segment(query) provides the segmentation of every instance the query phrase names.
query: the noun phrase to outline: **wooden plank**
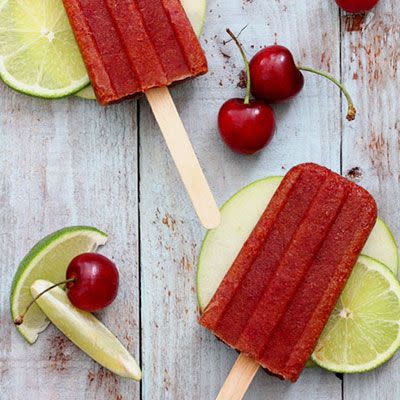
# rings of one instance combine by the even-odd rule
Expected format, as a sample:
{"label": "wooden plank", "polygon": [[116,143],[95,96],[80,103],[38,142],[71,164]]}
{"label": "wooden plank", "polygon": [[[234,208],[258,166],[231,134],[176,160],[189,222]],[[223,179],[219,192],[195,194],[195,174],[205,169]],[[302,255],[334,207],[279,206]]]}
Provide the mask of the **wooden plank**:
{"label": "wooden plank", "polygon": [[[198,156],[219,204],[242,187],[258,178],[274,174],[282,174],[293,165],[303,161],[315,161],[340,171],[340,128],[342,123],[340,111],[340,96],[333,86],[322,79],[307,75],[305,88],[301,95],[289,104],[276,107],[279,128],[271,145],[260,154],[252,157],[246,157],[234,154],[221,142],[216,129],[217,110],[228,97],[241,95],[243,91],[237,87],[239,73],[242,69],[240,55],[232,43],[224,45],[226,26],[237,32],[249,23],[241,38],[250,55],[265,44],[271,44],[276,40],[292,49],[296,58],[303,64],[322,68],[339,76],[340,35],[337,8],[333,2],[266,1],[250,2],[219,2],[210,0],[202,43],[205,47],[210,65],[210,73],[206,76],[173,88],[172,93]],[[143,399],[215,399],[237,355],[197,325],[195,277],[196,269],[195,264],[204,232],[199,225],[148,105],[143,100],[141,104],[140,135],[140,206],[141,228],[142,350],[144,372]],[[316,369],[306,371],[295,386],[259,372],[246,398],[251,399],[341,399],[341,381],[332,374]]]}
{"label": "wooden plank", "polygon": [[[400,238],[399,202],[400,196],[399,181],[400,161],[399,157],[400,143],[400,125],[399,121],[400,105],[398,94],[400,90],[400,71],[398,67],[400,60],[399,42],[400,38],[400,12],[395,1],[381,1],[369,16],[363,19],[343,15],[342,20],[343,31],[342,36],[342,59],[343,81],[354,95],[359,111],[358,119],[350,125],[346,125],[343,134],[343,172],[353,177],[363,186],[370,190],[378,204],[380,216],[385,220],[393,231],[396,239]],[[344,399],[391,399],[400,398],[400,361],[397,354],[393,360],[373,372],[358,375],[344,377]]]}
{"label": "wooden plank", "polygon": [[120,294],[112,307],[100,315],[106,324],[128,347],[135,356],[139,356],[139,315],[137,243],[137,152],[135,118],[136,114],[135,102],[130,102],[105,109],[92,102],[72,98],[58,101],[46,101],[30,98],[13,92],[2,86],[0,100],[2,114],[0,122],[0,171],[1,204],[0,211],[0,223],[1,227],[0,254],[1,275],[0,286],[0,381],[2,399],[22,400],[26,398],[49,400],[118,399],[139,398],[140,384],[120,379],[102,369],[52,327],[43,333],[35,345],[30,346],[24,342],[10,321],[8,299],[12,277],[20,260],[35,242],[47,234],[61,227],[78,224],[93,225],[110,234],[109,244],[101,251],[116,260],[121,274]]}

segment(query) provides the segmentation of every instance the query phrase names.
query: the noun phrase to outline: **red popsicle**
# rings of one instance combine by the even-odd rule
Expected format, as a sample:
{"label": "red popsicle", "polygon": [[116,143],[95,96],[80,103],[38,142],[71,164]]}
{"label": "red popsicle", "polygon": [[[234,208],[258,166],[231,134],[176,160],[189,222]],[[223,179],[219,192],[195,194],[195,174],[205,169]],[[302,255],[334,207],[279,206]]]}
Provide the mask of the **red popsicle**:
{"label": "red popsicle", "polygon": [[204,53],[182,6],[179,0],[63,0],[72,27],[98,101],[104,105],[114,103],[141,93],[145,93],[149,101],[190,198],[203,226],[209,229],[217,227],[220,221],[220,213],[167,87],[173,83],[207,73],[207,62]]}
{"label": "red popsicle", "polygon": [[64,0],[64,4],[89,74],[94,89],[99,102],[104,105],[119,101],[154,87],[167,86],[175,82],[207,73],[207,61],[191,25],[179,0]]}
{"label": "red popsicle", "polygon": [[255,360],[270,372],[284,379],[296,381],[310,356],[367,239],[376,221],[377,213],[375,201],[367,191],[325,168],[312,164],[302,164],[289,171],[255,228],[243,247],[200,319],[200,323],[229,345]]}

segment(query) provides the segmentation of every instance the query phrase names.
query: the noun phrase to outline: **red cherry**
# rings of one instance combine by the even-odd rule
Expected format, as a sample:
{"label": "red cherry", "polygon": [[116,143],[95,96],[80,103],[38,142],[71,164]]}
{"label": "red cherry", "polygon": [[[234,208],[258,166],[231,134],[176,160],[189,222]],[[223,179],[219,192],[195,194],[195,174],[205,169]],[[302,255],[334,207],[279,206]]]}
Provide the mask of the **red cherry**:
{"label": "red cherry", "polygon": [[251,90],[254,97],[269,103],[277,103],[286,101],[294,97],[302,90],[304,83],[304,78],[301,71],[307,71],[324,77],[332,82],[340,88],[348,102],[348,112],[347,119],[350,121],[355,119],[356,112],[351,97],[343,85],[328,73],[311,68],[302,66],[296,66],[294,59],[291,53],[287,48],[278,45],[274,45],[265,48],[257,53],[250,62]]}
{"label": "red cherry", "polygon": [[274,45],[265,48],[260,51],[254,56],[250,62],[250,73],[252,82],[251,87],[251,91],[254,97],[258,99],[263,100],[269,103],[277,103],[289,100],[298,94],[304,86],[304,79],[303,75],[296,65],[291,53],[287,48],[278,45]]}
{"label": "red cherry", "polygon": [[67,269],[66,276],[67,280],[75,279],[67,283],[67,295],[73,305],[80,309],[91,312],[99,311],[112,303],[118,293],[119,277],[118,270],[113,262],[107,258],[99,254],[93,253],[84,253],[74,258],[70,263]]}
{"label": "red cherry", "polygon": [[380,1],[378,0],[336,0],[336,3],[344,10],[351,13],[360,13],[364,12],[369,11]]}
{"label": "red cherry", "polygon": [[224,103],[220,110],[218,118],[218,123],[221,136],[227,145],[233,150],[239,153],[246,154],[252,154],[260,150],[268,144],[274,135],[275,129],[275,118],[273,110],[267,105],[261,101],[250,100],[248,104],[244,103],[243,99],[236,98],[231,99]]}

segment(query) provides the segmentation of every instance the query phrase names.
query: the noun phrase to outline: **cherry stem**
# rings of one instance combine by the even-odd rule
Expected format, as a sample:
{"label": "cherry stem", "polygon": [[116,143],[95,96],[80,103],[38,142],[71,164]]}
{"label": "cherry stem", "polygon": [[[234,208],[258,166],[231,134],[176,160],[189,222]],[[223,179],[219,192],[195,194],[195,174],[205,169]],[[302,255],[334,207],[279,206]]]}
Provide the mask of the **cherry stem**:
{"label": "cherry stem", "polygon": [[247,79],[246,90],[246,95],[244,99],[244,104],[249,104],[250,102],[251,79],[250,72],[249,62],[246,56],[242,46],[238,39],[237,38],[229,28],[225,31],[230,35],[232,39],[236,44],[239,49],[245,65]]}
{"label": "cherry stem", "polygon": [[23,313],[14,320],[14,324],[18,326],[22,324],[23,324],[25,316],[30,309],[33,304],[44,294],[49,291],[61,285],[76,281],[76,278],[71,278],[53,285],[48,288],[36,296],[28,305]]}
{"label": "cherry stem", "polygon": [[314,69],[309,67],[300,66],[296,67],[300,70],[314,73],[315,74],[322,76],[326,78],[332,82],[337,86],[339,87],[339,88],[346,98],[348,103],[348,112],[346,117],[348,121],[352,121],[355,119],[356,115],[356,109],[354,106],[352,99],[350,95],[344,86],[335,78],[331,75],[325,72]]}

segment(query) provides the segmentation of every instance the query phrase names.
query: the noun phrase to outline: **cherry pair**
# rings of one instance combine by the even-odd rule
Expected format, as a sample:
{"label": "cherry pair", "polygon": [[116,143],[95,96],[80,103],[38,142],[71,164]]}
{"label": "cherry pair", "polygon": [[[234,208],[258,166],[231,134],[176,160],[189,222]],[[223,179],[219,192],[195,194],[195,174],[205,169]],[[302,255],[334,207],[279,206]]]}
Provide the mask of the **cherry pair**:
{"label": "cherry pair", "polygon": [[[304,83],[304,78],[301,71],[307,71],[323,76],[331,81],[341,89],[348,101],[348,120],[354,120],[356,112],[349,94],[341,84],[329,74],[310,68],[296,66],[291,52],[283,46],[275,45],[267,47],[258,52],[249,63],[240,42],[229,29],[227,31],[239,48],[246,67],[247,81],[246,95],[244,99],[237,98],[231,99],[224,103],[219,112],[218,123],[220,134],[227,145],[236,152],[244,154],[252,154],[260,150],[269,143],[273,136],[276,128],[275,115],[269,104],[284,102],[294,97],[302,90]],[[250,94],[254,96],[254,100],[250,100]]]}

